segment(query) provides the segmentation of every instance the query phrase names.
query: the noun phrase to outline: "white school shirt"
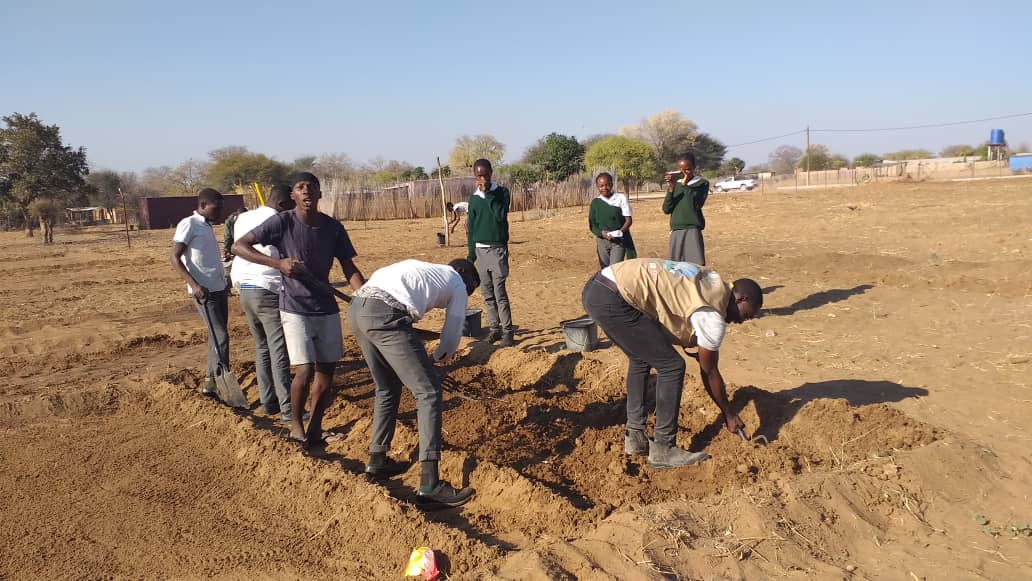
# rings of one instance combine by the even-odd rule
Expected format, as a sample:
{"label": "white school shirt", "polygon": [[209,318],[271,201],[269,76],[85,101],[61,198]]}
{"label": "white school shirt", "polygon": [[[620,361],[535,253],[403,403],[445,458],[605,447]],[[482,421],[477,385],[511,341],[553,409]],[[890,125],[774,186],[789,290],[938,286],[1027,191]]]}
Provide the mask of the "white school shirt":
{"label": "white school shirt", "polygon": [[412,259],[408,259],[379,269],[372,274],[363,287],[380,289],[388,293],[407,308],[414,321],[420,321],[427,311],[436,308],[446,308],[445,322],[440,337],[440,343],[433,355],[436,361],[447,359],[455,352],[459,344],[465,319],[468,296],[461,276],[450,266],[428,263]]}
{"label": "white school shirt", "polygon": [[632,217],[632,212],[627,197],[621,193],[613,192],[608,199],[600,195],[597,197],[611,206],[620,208],[623,217]]}
{"label": "white school shirt", "polygon": [[[172,242],[186,244],[186,251],[182,254],[181,259],[187,270],[197,283],[207,290],[212,291],[223,291],[227,285],[225,270],[221,260],[221,249],[215,236],[212,225],[208,223],[204,217],[195,211],[192,215],[181,220],[178,224]],[[192,294],[192,288],[188,283],[187,288],[188,293]]]}
{"label": "white school shirt", "polygon": [[453,204],[453,210],[459,212],[464,213],[468,213],[468,209],[469,205],[468,202],[461,202]]}
{"label": "white school shirt", "polygon": [[[476,248],[490,248],[491,245],[478,242],[474,244]],[[479,196],[481,198],[486,198],[485,193],[478,188],[473,195]],[[494,191],[497,186],[493,181],[490,186],[488,191]],[[468,211],[468,202],[467,204],[467,213]]]}
{"label": "white school shirt", "polygon": [[[725,336],[728,324],[717,310],[710,307],[701,307],[692,314],[689,319],[695,334],[698,346],[711,351],[718,351]],[[600,272],[605,277],[616,284],[616,279],[611,267],[607,267]]]}
{"label": "white school shirt", "polygon": [[[239,256],[234,256],[231,267],[231,276],[234,287],[259,287],[269,291],[279,293],[282,287],[281,273],[278,269],[251,262]],[[245,212],[239,215],[234,227],[234,241],[238,240],[246,234],[278,213],[276,209],[266,206],[262,206],[257,209]],[[254,249],[263,254],[275,259],[282,258],[276,246],[255,244]]]}

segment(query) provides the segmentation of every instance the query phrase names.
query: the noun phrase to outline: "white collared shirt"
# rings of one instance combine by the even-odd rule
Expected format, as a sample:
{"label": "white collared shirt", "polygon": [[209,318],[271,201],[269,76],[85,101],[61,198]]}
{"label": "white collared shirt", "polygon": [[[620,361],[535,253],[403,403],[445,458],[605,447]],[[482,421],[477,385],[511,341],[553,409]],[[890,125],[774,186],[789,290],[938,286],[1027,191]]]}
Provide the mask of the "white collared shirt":
{"label": "white collared shirt", "polygon": [[[239,288],[243,285],[262,288],[272,292],[279,292],[282,287],[281,272],[277,269],[248,261],[238,256],[234,256],[231,267],[231,276],[234,287]],[[234,240],[238,240],[246,234],[278,213],[276,209],[266,206],[262,206],[257,209],[245,212],[239,215],[234,227]],[[263,254],[275,259],[282,258],[276,246],[255,244],[254,249]]]}
{"label": "white collared shirt", "polygon": [[430,310],[436,308],[446,308],[446,314],[444,326],[441,332],[439,345],[432,356],[438,361],[449,358],[458,348],[465,319],[468,296],[461,276],[450,266],[429,263],[412,259],[408,259],[376,270],[363,286],[385,291],[406,307],[414,321],[418,321]]}
{"label": "white collared shirt", "polygon": [[631,217],[632,213],[628,199],[625,195],[617,192],[612,192],[609,198],[599,195],[597,197],[611,206],[620,208],[623,217]]}
{"label": "white collared shirt", "polygon": [[[194,211],[192,215],[183,219],[178,224],[173,239],[173,243],[183,243],[186,247],[186,251],[182,254],[181,259],[187,270],[196,282],[208,291],[223,291],[227,285],[225,271],[221,258],[221,249],[215,236],[213,228],[202,215]],[[191,287],[188,283],[187,288],[188,293],[192,294]]]}

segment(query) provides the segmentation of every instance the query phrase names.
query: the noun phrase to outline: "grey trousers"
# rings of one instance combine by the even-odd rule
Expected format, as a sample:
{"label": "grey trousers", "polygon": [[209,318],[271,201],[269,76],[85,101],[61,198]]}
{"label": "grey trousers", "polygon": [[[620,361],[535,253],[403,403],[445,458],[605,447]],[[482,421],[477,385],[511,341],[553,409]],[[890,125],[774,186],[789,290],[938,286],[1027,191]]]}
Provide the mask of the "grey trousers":
{"label": "grey trousers", "polygon": [[219,366],[220,353],[223,366],[228,370],[229,366],[228,306],[228,290],[221,291],[208,291],[206,298],[203,302],[194,300],[201,318],[210,322],[210,331],[206,323],[206,330],[208,330],[208,341],[206,377],[214,377]]}
{"label": "grey trousers", "polygon": [[260,399],[267,412],[278,409],[281,414],[289,414],[291,410],[290,391],[291,382],[290,365],[279,309],[279,294],[262,288],[241,288],[240,293],[240,303],[245,315],[255,343],[255,363]]}
{"label": "grey trousers", "polygon": [[481,279],[481,291],[486,305],[488,322],[491,330],[510,334],[514,331],[509,300],[505,285],[509,272],[507,245],[487,248],[476,248],[476,266]]}
{"label": "grey trousers", "polygon": [[377,299],[357,297],[350,304],[347,315],[347,323],[358,342],[376,385],[371,444],[369,448],[371,453],[388,452],[394,436],[402,385],[407,386],[413,394],[416,404],[419,441],[419,461],[439,461],[442,444],[441,430],[442,400],[441,383],[421,340],[412,327],[412,317],[406,312],[396,309]]}
{"label": "grey trousers", "polygon": [[597,253],[599,260],[600,268],[605,268],[613,264],[623,261],[625,257],[626,248],[619,243],[614,242],[601,238],[596,237],[597,247]]}
{"label": "grey trousers", "polygon": [[700,229],[692,228],[683,230],[674,230],[670,232],[669,251],[670,260],[678,262],[687,262],[700,265],[705,265],[705,247]]}

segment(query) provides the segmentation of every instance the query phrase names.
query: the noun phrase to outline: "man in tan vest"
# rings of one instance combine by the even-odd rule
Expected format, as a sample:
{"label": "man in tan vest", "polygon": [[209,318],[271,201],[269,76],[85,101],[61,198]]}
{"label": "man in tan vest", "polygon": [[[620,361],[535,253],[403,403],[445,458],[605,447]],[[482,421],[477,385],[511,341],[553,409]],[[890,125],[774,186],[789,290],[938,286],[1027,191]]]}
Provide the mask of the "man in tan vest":
{"label": "man in tan vest", "polygon": [[[716,272],[694,264],[656,259],[635,259],[614,264],[595,275],[584,287],[582,301],[587,312],[629,359],[627,378],[627,419],[624,446],[626,454],[647,455],[650,466],[660,469],[691,465],[709,458],[705,453],[688,451],[677,447],[678,418],[686,366],[685,360],[673,346],[698,347],[698,359],[702,381],[710,396],[723,413],[725,426],[732,434],[745,425],[730,408],[723,379],[718,368],[719,348],[729,323],[738,323],[757,316],[762,306],[762,291],[754,280],[743,278],[728,286]],[[645,385],[651,369],[657,369],[656,400],[656,419],[653,440],[646,437]]]}

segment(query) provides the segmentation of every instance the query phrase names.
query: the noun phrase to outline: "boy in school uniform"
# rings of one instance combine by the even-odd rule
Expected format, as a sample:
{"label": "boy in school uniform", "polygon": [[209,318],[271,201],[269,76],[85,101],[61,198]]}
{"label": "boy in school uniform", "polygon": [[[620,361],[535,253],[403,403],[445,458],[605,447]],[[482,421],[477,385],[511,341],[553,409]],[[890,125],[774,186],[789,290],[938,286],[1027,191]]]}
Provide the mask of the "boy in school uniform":
{"label": "boy in school uniform", "polygon": [[365,472],[372,477],[386,477],[400,472],[402,468],[387,457],[394,434],[402,386],[406,385],[415,397],[419,438],[420,484],[416,500],[418,507],[429,509],[462,506],[475,494],[471,488],[456,489],[439,478],[438,465],[442,447],[442,385],[422,340],[412,325],[433,308],[446,308],[446,314],[439,344],[433,354],[433,361],[446,360],[454,354],[460,342],[468,298],[481,283],[473,263],[459,258],[446,265],[434,264],[410,259],[378,269],[353,297],[348,314],[348,324],[359,344],[376,385],[370,456]]}
{"label": "boy in school uniform", "polygon": [[[261,403],[267,415],[280,414],[280,421],[289,422],[291,418],[290,384],[291,380],[289,359],[279,311],[279,295],[282,288],[282,273],[276,268],[251,262],[239,256],[234,256],[231,268],[231,277],[234,287],[238,289],[241,305],[255,343],[255,363]],[[237,240],[278,213],[292,209],[295,205],[290,196],[290,188],[278,184],[271,189],[265,204],[257,209],[241,213],[236,221],[234,235]],[[281,257],[277,247],[259,245],[254,248],[274,260]]]}
{"label": "boy in school uniform", "polygon": [[476,264],[481,281],[481,289],[485,302],[490,331],[485,340],[489,343],[499,342],[502,347],[514,346],[515,342],[510,303],[506,288],[506,282],[509,272],[508,253],[509,226],[507,217],[510,205],[510,193],[508,189],[492,182],[493,169],[489,160],[479,159],[474,162],[473,168],[477,191],[470,197],[467,220],[468,242],[468,260]]}
{"label": "boy in school uniform", "polygon": [[[343,225],[335,219],[318,211],[321,190],[318,178],[309,172],[299,172],[291,177],[291,196],[296,205],[294,209],[273,216],[237,240],[232,247],[233,253],[251,262],[277,268],[283,275],[279,301],[280,315],[290,361],[295,367],[295,375],[291,385],[291,427],[290,440],[297,443],[305,450],[325,443],[322,427],[322,417],[330,403],[333,371],[344,350],[339,307],[334,296],[321,289],[329,284],[329,273],[334,261],[338,261],[350,286],[358,291],[366,280],[352,260],[357,254]],[[277,246],[281,256],[278,260],[265,255],[252,248],[256,244]],[[308,425],[303,424],[304,401],[308,400],[309,390],[313,404]]]}
{"label": "boy in school uniform", "polygon": [[208,347],[206,373],[201,392],[207,396],[216,397],[215,380],[220,361],[225,368],[229,368],[228,301],[228,283],[221,257],[220,248],[212,226],[221,216],[223,205],[223,196],[216,189],[206,188],[199,192],[197,209],[192,214],[178,223],[173,239],[171,261],[174,269],[187,284],[187,290],[193,299],[208,331]]}
{"label": "boy in school uniform", "polygon": [[455,229],[459,223],[462,216],[468,214],[469,202],[462,202],[454,203],[448,202],[446,205],[446,210],[451,213],[451,218],[449,221],[449,233],[454,233]]}

